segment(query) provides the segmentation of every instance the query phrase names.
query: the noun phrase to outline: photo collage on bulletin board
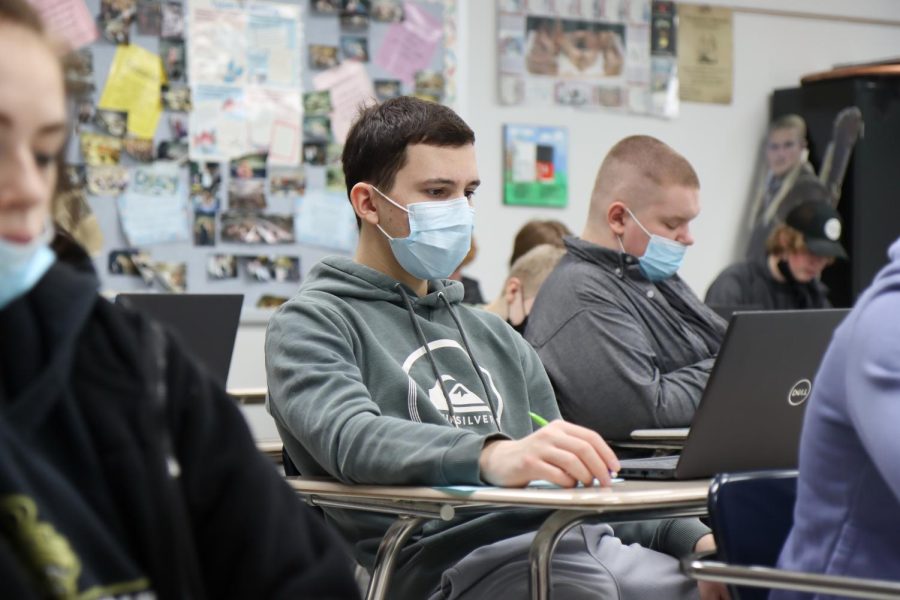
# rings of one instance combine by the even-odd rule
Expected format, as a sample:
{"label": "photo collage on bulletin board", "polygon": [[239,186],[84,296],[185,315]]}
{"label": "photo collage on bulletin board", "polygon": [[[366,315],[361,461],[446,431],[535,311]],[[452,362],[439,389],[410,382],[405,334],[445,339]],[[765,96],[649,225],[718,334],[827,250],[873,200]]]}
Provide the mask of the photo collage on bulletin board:
{"label": "photo collage on bulletin board", "polygon": [[351,254],[357,238],[355,217],[347,198],[341,162],[342,145],[359,107],[404,94],[450,104],[455,101],[455,0],[290,0],[282,2],[219,0],[30,0],[39,10],[56,10],[64,3],[67,18],[49,26],[75,49],[66,61],[66,77],[76,123],[66,158],[67,204],[78,217],[71,226],[94,254],[103,289],[112,292],[146,291],[245,294],[243,321],[265,320],[278,305],[294,294],[305,273],[326,254]]}
{"label": "photo collage on bulletin board", "polygon": [[499,101],[505,105],[540,106],[563,106],[674,118],[678,113],[678,87],[675,48],[675,2],[660,0],[497,0],[498,85]]}

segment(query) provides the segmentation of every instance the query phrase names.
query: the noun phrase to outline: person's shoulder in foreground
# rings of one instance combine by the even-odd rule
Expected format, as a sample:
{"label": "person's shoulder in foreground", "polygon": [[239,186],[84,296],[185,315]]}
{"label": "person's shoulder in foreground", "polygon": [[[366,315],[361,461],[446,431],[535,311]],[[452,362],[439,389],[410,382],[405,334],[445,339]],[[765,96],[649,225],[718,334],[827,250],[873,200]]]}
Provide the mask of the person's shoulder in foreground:
{"label": "person's shoulder in foreground", "polygon": [[[778,566],[791,570],[895,580],[900,569],[900,546],[896,543],[900,532],[900,448],[895,428],[900,418],[900,323],[896,317],[900,308],[900,243],[899,239],[889,248],[890,263],[882,269],[837,330],[818,372],[806,412],[801,440],[797,502],[794,513],[794,525],[782,551]],[[792,592],[776,591],[770,597],[784,600],[801,597]]]}
{"label": "person's shoulder in foreground", "polygon": [[63,266],[52,249],[51,202],[67,132],[62,71],[38,17],[24,0],[5,0],[0,5],[0,332],[0,523],[0,596],[8,598],[85,597],[266,597],[357,598],[358,594],[342,543],[298,499],[256,449],[239,410],[158,327],[99,298],[95,273]]}
{"label": "person's shoulder in foreground", "polygon": [[536,349],[555,387],[563,417],[596,430],[609,439],[626,439],[632,429],[689,425],[725,331],[725,323],[699,300],[677,274],[688,247],[694,242],[689,225],[699,213],[699,179],[688,161],[666,144],[650,136],[631,136],[615,144],[599,167],[582,238],[566,238],[567,254],[538,293],[525,335]]}

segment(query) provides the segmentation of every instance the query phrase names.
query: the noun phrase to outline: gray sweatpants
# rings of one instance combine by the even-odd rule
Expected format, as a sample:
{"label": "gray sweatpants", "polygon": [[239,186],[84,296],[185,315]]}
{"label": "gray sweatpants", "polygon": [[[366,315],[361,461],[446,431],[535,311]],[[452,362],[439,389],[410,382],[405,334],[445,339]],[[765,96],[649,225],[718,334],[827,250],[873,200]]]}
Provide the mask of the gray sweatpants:
{"label": "gray sweatpants", "polygon": [[[695,583],[680,573],[677,559],[636,544],[623,545],[607,524],[588,524],[575,527],[561,539],[553,556],[551,576],[553,600],[592,600],[697,599],[699,595]],[[477,549],[442,574],[441,589],[429,600],[522,600],[528,598],[529,574],[529,549],[535,533],[527,533]]]}

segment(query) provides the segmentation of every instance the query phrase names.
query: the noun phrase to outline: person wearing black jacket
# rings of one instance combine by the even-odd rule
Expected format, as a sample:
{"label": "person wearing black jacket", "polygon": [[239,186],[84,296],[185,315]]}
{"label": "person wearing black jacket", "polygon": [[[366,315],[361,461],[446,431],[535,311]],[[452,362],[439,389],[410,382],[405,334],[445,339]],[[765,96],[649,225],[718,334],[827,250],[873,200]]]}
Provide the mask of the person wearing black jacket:
{"label": "person wearing black jacket", "polygon": [[49,219],[57,156],[65,141],[65,115],[61,71],[37,17],[23,0],[4,0],[0,7],[0,598],[98,598],[359,598],[344,546],[317,515],[304,506],[257,450],[235,403],[154,323],[98,297],[96,274],[62,264],[50,247],[53,229]]}
{"label": "person wearing black jacket", "polygon": [[744,307],[749,310],[785,310],[831,308],[827,287],[819,280],[823,270],[839,258],[846,258],[847,254],[840,242],[842,225],[839,213],[827,203],[810,201],[799,205],[787,215],[786,222],[775,229],[768,239],[766,261],[749,260],[731,265],[718,275],[707,291],[705,302],[711,306]]}

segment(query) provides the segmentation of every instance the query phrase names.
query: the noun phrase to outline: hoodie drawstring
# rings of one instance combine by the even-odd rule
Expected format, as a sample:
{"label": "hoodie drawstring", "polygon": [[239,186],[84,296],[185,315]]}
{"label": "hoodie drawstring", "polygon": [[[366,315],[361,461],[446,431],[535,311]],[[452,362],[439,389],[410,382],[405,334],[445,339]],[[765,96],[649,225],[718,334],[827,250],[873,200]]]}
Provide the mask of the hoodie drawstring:
{"label": "hoodie drawstring", "polygon": [[424,349],[429,362],[446,401],[451,422],[453,426],[458,428],[458,424],[455,418],[455,414],[450,397],[439,371],[436,363],[420,325],[416,317],[411,301],[402,286],[399,283],[394,286],[400,293],[418,338]]}
{"label": "hoodie drawstring", "polygon": [[476,359],[468,341],[467,336],[458,317],[453,308],[442,292],[438,292],[438,296],[446,306],[460,334],[465,349],[484,389],[486,400],[491,411],[492,416],[497,427],[498,431],[502,432],[499,419],[496,410],[492,401],[490,391],[488,386],[482,369]]}
{"label": "hoodie drawstring", "polygon": [[[400,293],[419,341],[422,345],[432,369],[433,373],[439,384],[447,404],[449,416],[454,427],[458,427],[451,399],[440,373],[426,338],[415,313],[409,296],[399,283],[394,286]],[[465,349],[485,391],[485,397],[498,430],[502,432],[496,410],[491,400],[491,396],[482,371],[471,350],[467,337],[459,319],[449,302],[442,292],[438,292],[438,296],[445,304],[460,334]]]}

